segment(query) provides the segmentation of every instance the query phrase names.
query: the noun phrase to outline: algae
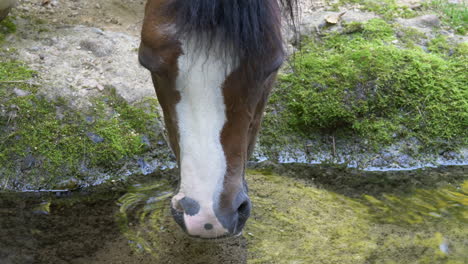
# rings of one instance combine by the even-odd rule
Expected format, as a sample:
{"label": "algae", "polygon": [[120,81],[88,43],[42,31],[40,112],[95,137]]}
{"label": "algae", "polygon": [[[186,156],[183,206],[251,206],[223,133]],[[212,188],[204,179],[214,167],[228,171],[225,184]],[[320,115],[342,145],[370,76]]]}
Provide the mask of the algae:
{"label": "algae", "polygon": [[[273,174],[267,174],[251,171],[249,176],[254,206],[253,215],[248,224],[246,230],[249,241],[250,263],[463,263],[468,256],[464,251],[467,221],[467,203],[466,182],[459,187],[452,186],[431,190],[415,189],[409,193],[396,195],[348,197],[325,189],[315,187],[309,183]],[[405,221],[408,215],[409,219],[415,216],[422,216],[418,221]],[[446,211],[440,216],[435,218],[433,212]]]}
{"label": "algae", "polygon": [[[198,263],[216,263],[220,258],[227,263],[465,263],[468,256],[465,252],[468,220],[468,183],[462,171],[455,170],[453,174],[448,176],[445,170],[419,170],[410,185],[403,179],[408,178],[405,172],[376,174],[339,169],[325,170],[309,166],[291,167],[295,170],[268,169],[248,170],[246,177],[249,183],[249,194],[253,203],[253,210],[243,233],[243,237],[217,241],[206,241],[187,238],[173,220],[168,209],[171,184],[164,182],[142,184],[130,189],[128,193],[119,199],[120,209],[117,218],[123,235],[130,240],[130,246],[141,256],[148,254],[156,261],[194,261]],[[350,186],[339,180],[346,177],[357,178],[362,183]],[[284,174],[298,175],[303,169],[305,174],[313,174],[315,178],[303,178],[289,177]],[[439,179],[444,179],[455,183],[444,182]]]}

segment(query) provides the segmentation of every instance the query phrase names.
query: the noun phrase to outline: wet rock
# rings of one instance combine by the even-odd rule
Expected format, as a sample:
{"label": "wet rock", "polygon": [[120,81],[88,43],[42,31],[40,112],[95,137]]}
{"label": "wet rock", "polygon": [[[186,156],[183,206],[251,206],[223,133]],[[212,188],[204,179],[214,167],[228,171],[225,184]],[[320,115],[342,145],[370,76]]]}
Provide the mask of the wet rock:
{"label": "wet rock", "polygon": [[444,159],[449,160],[453,160],[457,158],[459,158],[459,154],[453,151],[444,151],[441,155]]}
{"label": "wet rock", "polygon": [[141,172],[145,175],[152,173],[154,170],[154,168],[143,159],[141,158],[140,157],[137,161],[137,162],[140,167]]}
{"label": "wet rock", "polygon": [[372,161],[370,165],[373,167],[381,167],[379,168],[386,167],[388,165],[388,161],[387,163],[382,157],[378,157]]}
{"label": "wet rock", "polygon": [[55,189],[66,190],[71,190],[75,189],[79,187],[79,180],[75,178],[72,178],[62,181],[55,186]]}

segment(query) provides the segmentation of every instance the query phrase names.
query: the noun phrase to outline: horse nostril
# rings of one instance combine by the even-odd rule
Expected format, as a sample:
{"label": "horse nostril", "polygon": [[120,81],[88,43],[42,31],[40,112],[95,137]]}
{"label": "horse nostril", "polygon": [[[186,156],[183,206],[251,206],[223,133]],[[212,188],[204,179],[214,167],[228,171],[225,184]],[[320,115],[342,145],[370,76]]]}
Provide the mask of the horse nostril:
{"label": "horse nostril", "polygon": [[251,207],[250,202],[249,200],[246,200],[239,206],[237,210],[239,217],[239,218],[242,222],[243,219],[245,221],[250,215],[250,211]]}
{"label": "horse nostril", "polygon": [[198,213],[200,209],[200,204],[196,201],[188,197],[183,197],[183,198],[176,202],[174,208],[175,209],[188,215],[192,216],[198,214]]}

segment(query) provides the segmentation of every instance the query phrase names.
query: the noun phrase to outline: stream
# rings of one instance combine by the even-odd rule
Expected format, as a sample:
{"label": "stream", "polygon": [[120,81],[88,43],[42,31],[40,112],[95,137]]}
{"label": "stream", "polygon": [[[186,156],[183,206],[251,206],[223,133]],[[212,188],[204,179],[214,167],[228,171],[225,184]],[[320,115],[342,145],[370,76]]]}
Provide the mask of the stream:
{"label": "stream", "polygon": [[169,211],[169,200],[175,185],[173,178],[177,171],[169,171],[162,175],[150,175],[131,180],[127,183],[113,182],[82,190],[0,194],[0,264],[31,263],[461,263],[468,263],[468,167],[460,166],[424,169],[411,171],[371,172],[315,165],[290,164],[286,165],[256,164],[246,171],[254,210],[241,237],[221,240],[200,240],[186,237],[174,222]]}

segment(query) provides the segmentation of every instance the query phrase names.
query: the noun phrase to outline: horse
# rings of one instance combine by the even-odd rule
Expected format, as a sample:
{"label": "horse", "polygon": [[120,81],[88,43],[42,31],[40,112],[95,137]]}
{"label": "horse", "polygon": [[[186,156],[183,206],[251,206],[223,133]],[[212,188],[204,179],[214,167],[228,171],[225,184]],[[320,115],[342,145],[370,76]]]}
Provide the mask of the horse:
{"label": "horse", "polygon": [[253,151],[266,103],[280,67],[286,58],[281,31],[281,24],[285,13],[292,17],[296,0],[147,0],[138,55],[140,64],[150,71],[158,100],[162,109],[169,144],[176,158],[180,172],[180,179],[177,194],[171,199],[171,211],[175,220],[189,236],[207,239],[235,236],[239,236],[249,216],[252,207],[245,178],[246,164]]}

